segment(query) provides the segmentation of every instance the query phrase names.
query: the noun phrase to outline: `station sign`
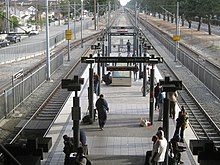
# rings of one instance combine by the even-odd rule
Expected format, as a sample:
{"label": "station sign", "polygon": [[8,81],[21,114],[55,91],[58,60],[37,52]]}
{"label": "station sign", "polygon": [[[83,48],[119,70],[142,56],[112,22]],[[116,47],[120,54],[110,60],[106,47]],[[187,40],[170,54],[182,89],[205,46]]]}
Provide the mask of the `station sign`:
{"label": "station sign", "polygon": [[107,71],[133,71],[137,70],[137,67],[133,66],[107,66]]}
{"label": "station sign", "polygon": [[65,36],[66,40],[71,40],[72,38],[72,31],[73,30],[69,29],[65,31]]}
{"label": "station sign", "polygon": [[108,35],[113,36],[133,36],[138,35],[136,33],[124,32],[110,32],[112,33],[108,33]]}
{"label": "station sign", "polygon": [[81,62],[84,63],[89,63],[93,62],[98,63],[147,63],[154,64],[161,63],[163,62],[163,58],[161,57],[153,57],[155,58],[147,57],[91,57],[93,58],[87,57],[81,57]]}
{"label": "station sign", "polygon": [[134,29],[134,27],[132,26],[112,26],[111,29]]}

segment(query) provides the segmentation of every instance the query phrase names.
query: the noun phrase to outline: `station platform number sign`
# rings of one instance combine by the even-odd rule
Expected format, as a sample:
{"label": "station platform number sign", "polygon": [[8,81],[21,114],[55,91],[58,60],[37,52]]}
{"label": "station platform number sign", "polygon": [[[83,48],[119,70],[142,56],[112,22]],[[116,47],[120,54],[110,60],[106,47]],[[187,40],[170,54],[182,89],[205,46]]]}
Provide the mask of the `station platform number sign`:
{"label": "station platform number sign", "polygon": [[174,40],[172,41],[180,41],[180,37],[181,39],[180,35],[173,35],[172,39]]}
{"label": "station platform number sign", "polygon": [[71,40],[72,38],[72,31],[73,30],[69,29],[65,31],[65,36],[66,40]]}

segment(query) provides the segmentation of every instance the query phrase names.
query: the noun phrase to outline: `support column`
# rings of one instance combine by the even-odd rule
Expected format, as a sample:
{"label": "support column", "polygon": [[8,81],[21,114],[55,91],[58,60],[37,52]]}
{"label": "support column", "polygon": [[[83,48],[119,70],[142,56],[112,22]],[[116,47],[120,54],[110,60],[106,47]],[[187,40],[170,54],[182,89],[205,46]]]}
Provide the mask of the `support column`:
{"label": "support column", "polygon": [[[169,110],[170,106],[169,99],[167,97],[167,91],[166,94],[166,98],[164,98],[164,102],[163,117],[163,124],[164,136],[167,140],[168,142],[169,140]],[[165,158],[165,165],[168,165],[168,148],[167,146],[167,150]]]}
{"label": "support column", "polygon": [[89,65],[91,65],[89,69],[89,81],[88,94],[89,108],[88,106],[90,118],[91,118],[93,122],[94,118],[94,108],[93,101],[94,97],[93,99],[94,87],[93,76],[93,72],[92,63]]}
{"label": "support column", "polygon": [[[99,77],[98,89],[97,94],[99,97],[100,93],[100,82],[101,84],[100,79],[101,75],[100,68],[100,63],[97,63],[97,73]],[[100,56],[99,49],[97,55],[99,58]]]}
{"label": "support column", "polygon": [[151,124],[152,125],[153,125],[154,117],[154,66],[152,63],[152,66],[150,74],[150,110],[149,117]]}

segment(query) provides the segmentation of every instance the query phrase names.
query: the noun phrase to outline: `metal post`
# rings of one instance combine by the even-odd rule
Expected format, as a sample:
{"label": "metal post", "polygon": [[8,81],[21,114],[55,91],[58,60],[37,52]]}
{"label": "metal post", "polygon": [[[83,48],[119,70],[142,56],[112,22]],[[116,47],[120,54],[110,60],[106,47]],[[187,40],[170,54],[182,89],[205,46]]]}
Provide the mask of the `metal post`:
{"label": "metal post", "polygon": [[76,39],[76,3],[74,1],[74,39]]}
{"label": "metal post", "polygon": [[[163,117],[163,124],[164,136],[167,140],[168,142],[169,140],[169,109],[170,105],[169,104],[169,100],[167,96],[168,95],[166,91],[166,98],[164,98],[164,102]],[[167,146],[167,150],[165,158],[165,165],[168,165],[168,148]]]}
{"label": "metal post", "polygon": [[[146,63],[144,63],[143,70],[143,97],[147,96],[146,95]],[[144,57],[146,57],[146,51],[144,51]]]}
{"label": "metal post", "polygon": [[[152,66],[150,74],[150,110],[149,117],[151,124],[152,125],[153,125],[153,121],[154,117],[153,119],[154,114],[153,116],[154,112],[154,66],[152,63]],[[151,57],[154,58],[154,56]]]}
{"label": "metal post", "polygon": [[90,64],[89,73],[89,85],[88,94],[89,106],[88,110],[89,108],[89,113],[90,117],[92,120],[93,122],[94,118],[94,112],[93,97],[94,86],[93,77],[93,72],[92,63]]}
{"label": "metal post", "polygon": [[[179,26],[179,2],[177,2],[177,6],[176,17],[176,35],[179,35],[179,28],[178,30]],[[175,54],[175,63],[177,60],[177,56],[178,52],[179,42],[177,41],[175,41],[175,49],[176,47]]]}
{"label": "metal post", "polygon": [[[74,145],[74,151],[77,151],[77,149],[79,146],[79,138],[80,140],[79,135],[79,120],[73,120],[73,129]],[[77,95],[77,91],[75,91],[75,97],[73,99],[73,104],[72,115],[73,117],[73,111],[75,107],[76,109],[79,108],[80,102],[80,100],[78,96]]]}
{"label": "metal post", "polygon": [[5,109],[4,107],[5,111],[5,119],[7,117],[8,111],[8,107],[7,94],[7,90],[4,90],[4,94],[5,102]]}
{"label": "metal post", "polygon": [[[99,97],[100,93],[100,79],[101,75],[100,70],[100,63],[97,63],[97,73],[99,77],[98,89],[97,94]],[[98,49],[98,51],[97,56],[100,57],[100,53]]]}
{"label": "metal post", "polygon": [[111,3],[109,1],[108,6],[108,22],[107,23],[109,29],[110,26],[110,17],[111,7]]}
{"label": "metal post", "polygon": [[6,33],[9,33],[10,31],[10,24],[9,19],[10,21],[10,16],[9,7],[10,9],[9,4],[9,0],[6,0],[6,21],[5,19],[6,23],[6,29],[5,27]]}
{"label": "metal post", "polygon": [[[102,47],[102,57],[106,56],[105,55],[105,47],[104,42],[104,38],[103,36]],[[102,63],[102,78],[104,74],[104,69],[105,63]],[[101,77],[100,75],[100,79],[101,81]]]}
{"label": "metal post", "polygon": [[[68,30],[70,30],[70,3],[68,0]],[[68,57],[67,61],[70,61],[70,41],[68,38]]]}
{"label": "metal post", "polygon": [[46,54],[47,60],[46,58],[47,72],[47,79],[49,82],[50,78],[50,51],[49,44],[50,46],[49,37],[49,23],[48,8],[48,0],[46,0]]}
{"label": "metal post", "polygon": [[[110,56],[111,50],[111,35],[108,35],[108,49],[107,49],[108,51],[108,55],[106,56]],[[111,30],[112,29],[109,29],[109,33]]]}
{"label": "metal post", "polygon": [[[140,40],[139,47],[139,57],[143,56],[142,55],[142,44]],[[142,63],[139,63],[139,79],[141,79],[142,65]]]}
{"label": "metal post", "polygon": [[99,30],[99,3],[97,3],[97,23],[96,30]]}
{"label": "metal post", "polygon": [[94,30],[96,30],[96,0],[94,0]]}
{"label": "metal post", "polygon": [[83,19],[82,21],[83,17],[83,0],[81,0],[81,48],[83,48]]}

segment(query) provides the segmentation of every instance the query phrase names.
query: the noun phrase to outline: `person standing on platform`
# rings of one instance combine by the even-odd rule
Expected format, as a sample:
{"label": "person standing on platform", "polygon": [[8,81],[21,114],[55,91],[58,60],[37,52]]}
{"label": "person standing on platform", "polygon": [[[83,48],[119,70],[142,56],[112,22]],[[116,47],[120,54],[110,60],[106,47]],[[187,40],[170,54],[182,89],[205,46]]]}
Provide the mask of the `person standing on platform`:
{"label": "person standing on platform", "polygon": [[162,121],[163,120],[163,116],[164,104],[165,92],[162,91],[161,87],[160,87],[158,96],[159,110],[158,121]]}
{"label": "person standing on platform", "polygon": [[127,56],[130,57],[131,45],[130,41],[128,40],[126,44],[127,48]]}
{"label": "person standing on platform", "polygon": [[155,109],[156,111],[158,107],[159,109],[159,94],[160,86],[158,82],[154,89],[155,105]]}
{"label": "person standing on platform", "polygon": [[184,132],[188,125],[188,116],[186,111],[185,110],[184,106],[181,106],[181,111],[180,111],[177,119],[176,120],[176,128],[174,134],[173,138],[174,137],[181,135],[180,136],[180,141],[183,142],[184,142]]}
{"label": "person standing on platform", "polygon": [[149,164],[154,165],[155,163],[153,159],[152,161],[153,156],[157,151],[157,143],[159,139],[157,135],[155,135],[152,137],[153,145],[153,146],[150,159],[149,160]]}
{"label": "person standing on platform", "polygon": [[99,79],[99,75],[94,72],[93,76],[94,86],[94,92],[97,96],[98,95],[98,91]]}
{"label": "person standing on platform", "polygon": [[96,108],[98,112],[98,117],[100,129],[103,130],[103,128],[105,125],[107,118],[107,112],[109,112],[109,109],[107,101],[104,99],[104,95],[102,94],[100,94],[100,96],[98,100],[97,99],[95,106],[96,104]]}
{"label": "person standing on platform", "polygon": [[177,92],[169,92],[168,94],[170,102],[170,107],[169,116],[173,118],[174,120],[175,118],[175,107],[177,100],[178,95]]}
{"label": "person standing on platform", "polygon": [[78,147],[76,156],[76,160],[74,164],[75,165],[84,165],[91,164],[91,163],[88,159],[83,153],[83,148],[82,147]]}
{"label": "person standing on platform", "polygon": [[139,70],[138,66],[136,65],[138,64],[135,64],[135,68],[133,72],[134,76],[134,81],[138,80],[137,79],[137,74]]}
{"label": "person standing on platform", "polygon": [[155,165],[163,165],[164,159],[165,161],[165,156],[167,148],[167,141],[165,137],[164,136],[164,132],[161,130],[160,129],[157,133],[158,139],[160,139],[156,142],[155,146],[155,150],[156,152],[152,155],[151,162],[152,163]]}
{"label": "person standing on platform", "polygon": [[64,146],[63,151],[65,154],[65,156],[64,165],[69,165],[69,159],[70,155],[73,151],[73,143],[71,139],[71,138],[66,135],[64,135],[63,138],[64,142]]}

